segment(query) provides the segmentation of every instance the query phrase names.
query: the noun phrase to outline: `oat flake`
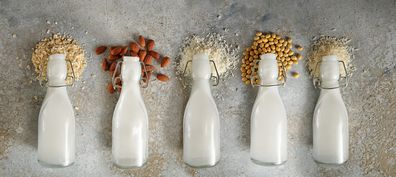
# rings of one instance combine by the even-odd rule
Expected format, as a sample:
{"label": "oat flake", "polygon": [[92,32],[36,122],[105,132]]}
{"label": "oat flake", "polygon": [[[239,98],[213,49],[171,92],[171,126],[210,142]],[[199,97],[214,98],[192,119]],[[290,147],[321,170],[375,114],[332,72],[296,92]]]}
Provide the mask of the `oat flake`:
{"label": "oat flake", "polygon": [[[37,43],[32,56],[32,61],[35,68],[35,72],[38,74],[37,78],[41,80],[46,80],[47,68],[48,59],[50,55],[55,54],[66,54],[66,61],[71,61],[75,75],[77,81],[81,76],[86,65],[86,60],[84,55],[84,51],[80,45],[74,40],[68,36],[57,34],[53,34],[52,36],[43,39]],[[73,76],[71,67],[69,62],[67,62],[67,82],[69,85],[72,81],[72,76]],[[41,72],[41,78],[39,77]]]}

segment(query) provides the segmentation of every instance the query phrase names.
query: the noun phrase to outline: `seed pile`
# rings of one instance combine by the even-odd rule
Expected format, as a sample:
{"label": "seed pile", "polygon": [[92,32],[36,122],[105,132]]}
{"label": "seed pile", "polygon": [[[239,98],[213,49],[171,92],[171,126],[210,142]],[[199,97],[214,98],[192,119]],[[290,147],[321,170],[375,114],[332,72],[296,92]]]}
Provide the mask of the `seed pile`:
{"label": "seed pile", "polygon": [[[74,71],[76,81],[80,78],[86,65],[86,61],[83,48],[73,39],[69,36],[57,34],[54,34],[50,37],[45,38],[36,44],[34,51],[32,55],[32,61],[35,68],[35,72],[39,75],[36,77],[40,80],[47,80],[47,65],[49,56],[53,54],[66,54],[66,61],[71,61],[73,67],[73,71],[71,67],[69,62],[67,62],[67,76],[66,83],[70,84],[72,81],[73,72]],[[41,78],[39,77],[41,72]]]}
{"label": "seed pile", "polygon": [[[336,55],[339,60],[344,62],[350,77],[351,72],[348,71],[353,71],[353,67],[350,62],[351,62],[351,55],[353,50],[351,46],[347,44],[351,41],[347,38],[343,37],[339,38],[327,36],[322,36],[317,39],[313,41],[310,51],[308,53],[308,58],[307,67],[311,77],[317,77],[320,75],[319,66],[317,67],[318,63],[321,61],[323,56],[330,55]],[[342,68],[342,64],[340,64],[340,74],[344,76],[346,75],[344,70]]]}
{"label": "seed pile", "polygon": [[[260,55],[268,53],[272,53],[277,55],[276,59],[278,64],[278,80],[284,80],[284,74],[291,69],[293,64],[298,64],[298,60],[302,60],[302,54],[296,53],[292,50],[293,44],[291,38],[282,38],[279,34],[270,33],[256,32],[253,43],[250,47],[246,48],[243,54],[242,62],[240,70],[241,70],[242,81],[246,84],[250,84],[252,78],[254,83],[259,84],[260,80],[257,74],[258,68],[258,62],[260,59]],[[299,51],[303,50],[303,46],[296,45],[295,48]],[[291,75],[296,78],[299,76],[298,73]]]}
{"label": "seed pile", "polygon": [[[109,71],[111,77],[113,77],[114,71],[117,78],[121,73],[121,66],[115,71],[117,63],[121,60],[123,56],[134,56],[139,57],[140,60],[144,65],[146,69],[146,72],[143,71],[144,67],[142,65],[142,78],[146,85],[150,82],[152,73],[155,75],[157,79],[163,82],[168,82],[169,78],[166,74],[160,73],[158,67],[155,66],[153,60],[154,60],[160,65],[159,67],[163,68],[167,67],[170,63],[170,58],[167,56],[163,56],[154,50],[155,45],[155,41],[151,39],[146,40],[141,34],[136,42],[130,42],[129,46],[110,46],[107,55],[102,60],[101,66],[103,71]],[[117,79],[116,86],[119,86],[117,90],[113,89],[116,87],[110,81],[107,86],[108,93],[113,93],[116,91],[121,91],[122,81]],[[108,47],[106,46],[98,46],[94,52],[98,55],[105,53]]]}
{"label": "seed pile", "polygon": [[[201,37],[196,35],[189,36],[184,40],[183,45],[178,55],[177,72],[180,76],[183,72],[188,61],[193,59],[193,55],[200,53],[205,53],[208,55],[209,59],[214,61],[218,70],[220,77],[227,77],[230,73],[236,66],[238,60],[237,47],[235,47],[225,41],[224,36],[214,33],[208,33],[205,37]],[[190,76],[192,72],[192,66],[187,67],[185,75]]]}

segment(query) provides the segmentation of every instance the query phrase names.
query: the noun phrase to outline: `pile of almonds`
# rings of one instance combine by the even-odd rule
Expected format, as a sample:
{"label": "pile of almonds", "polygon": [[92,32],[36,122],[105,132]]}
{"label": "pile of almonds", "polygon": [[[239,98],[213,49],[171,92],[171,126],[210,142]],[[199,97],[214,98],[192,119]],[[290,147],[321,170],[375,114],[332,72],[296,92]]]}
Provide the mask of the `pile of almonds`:
{"label": "pile of almonds", "polygon": [[[115,75],[118,76],[122,73],[120,67],[115,71],[117,63],[117,62],[121,60],[123,56],[134,56],[139,57],[140,61],[145,64],[146,72],[143,71],[143,65],[142,68],[142,76],[143,80],[147,85],[150,80],[152,74],[156,75],[156,79],[166,83],[169,79],[168,75],[158,72],[152,60],[154,60],[159,64],[161,68],[167,67],[170,63],[170,58],[167,56],[161,56],[158,52],[154,51],[155,41],[151,39],[146,40],[143,36],[140,35],[137,42],[130,42],[129,46],[110,46],[109,51],[107,57],[103,58],[101,66],[103,71],[109,71],[111,77],[113,76],[114,72],[116,72]],[[96,54],[99,55],[105,53],[108,47],[106,46],[100,46],[96,48]],[[111,82],[109,82],[107,87],[108,93],[113,93],[117,90],[113,89],[115,88]],[[117,91],[121,91],[122,82],[118,79],[115,86],[120,86]]]}
{"label": "pile of almonds", "polygon": [[[284,80],[284,76],[286,72],[290,70],[293,64],[298,64],[298,60],[302,60],[302,55],[291,50],[293,46],[291,38],[282,38],[279,34],[270,33],[256,32],[253,42],[251,46],[245,49],[242,60],[241,71],[242,81],[246,84],[250,84],[252,78],[254,83],[259,84],[260,80],[257,74],[258,66],[258,62],[260,59],[260,55],[267,53],[272,53],[277,55],[278,69],[278,80],[280,81]],[[296,45],[295,47],[298,51],[302,51],[303,47]],[[299,74],[297,72],[293,72],[292,75],[293,77],[297,78]]]}

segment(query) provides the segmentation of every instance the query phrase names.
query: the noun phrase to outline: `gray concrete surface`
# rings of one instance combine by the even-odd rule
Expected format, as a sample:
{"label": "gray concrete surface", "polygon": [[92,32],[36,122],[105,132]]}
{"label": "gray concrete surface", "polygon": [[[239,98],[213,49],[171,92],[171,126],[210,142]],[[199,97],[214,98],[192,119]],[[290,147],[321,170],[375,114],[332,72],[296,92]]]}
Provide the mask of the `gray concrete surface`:
{"label": "gray concrete surface", "polygon": [[[186,176],[380,176],[396,176],[396,122],[395,118],[396,102],[396,0],[361,1],[345,0],[326,1],[322,0],[252,1],[223,1],[219,0],[203,1],[181,0],[157,1],[100,0],[96,1],[0,0],[0,164],[0,176]],[[255,165],[249,159],[249,134],[250,114],[256,91],[240,83],[239,70],[232,71],[236,77],[226,78],[213,90],[221,117],[221,147],[222,157],[220,163],[213,168],[195,169],[188,167],[181,161],[182,143],[182,117],[189,90],[183,90],[180,82],[174,79],[167,84],[154,83],[143,91],[150,118],[150,158],[148,164],[140,169],[121,170],[113,166],[111,160],[111,119],[117,96],[106,94],[105,85],[110,78],[100,70],[100,58],[93,54],[94,47],[100,44],[123,44],[139,33],[157,40],[159,51],[175,58],[181,45],[182,39],[192,33],[200,34],[211,31],[225,35],[229,42],[245,48],[250,42],[255,30],[274,31],[292,38],[307,49],[313,37],[321,34],[350,37],[356,50],[354,63],[356,70],[348,87],[342,90],[350,117],[350,159],[346,164],[338,166],[317,165],[312,159],[312,114],[319,92],[314,89],[302,62],[297,68],[302,74],[299,79],[290,79],[281,92],[288,114],[289,161],[282,166],[266,167]],[[88,63],[83,79],[69,90],[73,104],[80,108],[76,111],[77,145],[77,159],[73,166],[61,169],[44,168],[37,163],[37,122],[38,114],[45,91],[34,79],[30,57],[35,43],[47,35],[47,30],[69,34],[85,46]],[[168,72],[175,78],[174,65]]]}

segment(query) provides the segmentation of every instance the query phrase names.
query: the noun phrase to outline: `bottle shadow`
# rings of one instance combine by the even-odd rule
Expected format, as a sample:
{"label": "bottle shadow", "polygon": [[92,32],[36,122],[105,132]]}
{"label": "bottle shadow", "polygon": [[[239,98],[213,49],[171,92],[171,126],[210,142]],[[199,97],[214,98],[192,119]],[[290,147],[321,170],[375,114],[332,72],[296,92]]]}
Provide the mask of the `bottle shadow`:
{"label": "bottle shadow", "polygon": [[38,82],[36,83],[34,82],[26,89],[31,90],[39,90],[33,98],[29,101],[30,109],[26,109],[26,115],[30,115],[27,118],[27,125],[30,125],[25,128],[24,135],[21,136],[23,137],[22,142],[27,145],[34,148],[35,149],[37,149],[38,139],[38,120],[42,102],[43,102],[45,95],[45,90],[39,86]]}
{"label": "bottle shadow", "polygon": [[[178,90],[171,94],[176,94],[170,97],[176,99],[169,99],[169,103],[166,107],[166,110],[173,110],[165,114],[169,118],[165,122],[165,129],[163,130],[165,135],[164,140],[169,149],[174,149],[178,157],[177,159],[182,159],[183,141],[183,125],[184,113],[187,103],[189,99],[189,95],[191,90],[191,86],[186,84],[188,81],[179,78],[172,87]],[[168,127],[172,129],[168,129]]]}
{"label": "bottle shadow", "polygon": [[116,96],[114,95],[118,93],[115,93],[112,95],[105,93],[105,94],[109,96],[108,100],[109,100],[107,104],[109,104],[110,109],[102,109],[104,110],[101,114],[103,118],[101,120],[101,127],[102,133],[100,133],[99,138],[100,144],[101,144],[107,149],[111,149],[112,145],[112,126],[113,114],[119,95]]}

